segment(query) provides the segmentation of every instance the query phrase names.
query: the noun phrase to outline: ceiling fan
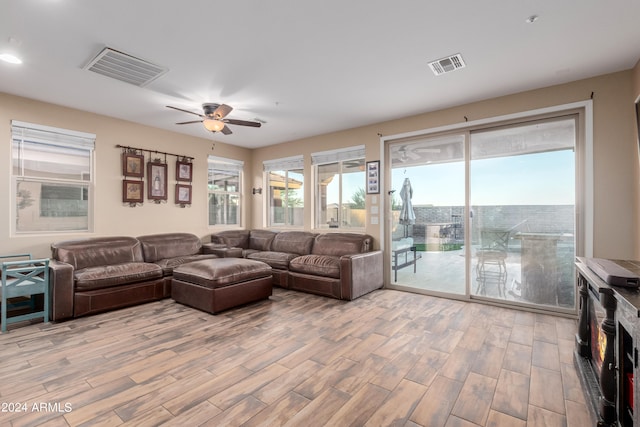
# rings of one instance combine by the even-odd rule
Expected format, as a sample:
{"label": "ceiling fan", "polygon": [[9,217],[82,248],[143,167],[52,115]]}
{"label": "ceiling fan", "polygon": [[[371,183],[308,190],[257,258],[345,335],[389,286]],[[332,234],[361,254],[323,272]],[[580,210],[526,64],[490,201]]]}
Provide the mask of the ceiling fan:
{"label": "ceiling fan", "polygon": [[233,132],[228,128],[227,124],[254,127],[262,127],[260,122],[249,121],[227,118],[225,117],[234,109],[230,106],[225,104],[209,103],[202,104],[203,114],[197,113],[187,110],[171,106],[165,106],[168,108],[187,113],[196,115],[202,118],[201,120],[197,120],[175,123],[178,125],[197,123],[202,123],[206,130],[213,132],[221,132],[227,136]]}

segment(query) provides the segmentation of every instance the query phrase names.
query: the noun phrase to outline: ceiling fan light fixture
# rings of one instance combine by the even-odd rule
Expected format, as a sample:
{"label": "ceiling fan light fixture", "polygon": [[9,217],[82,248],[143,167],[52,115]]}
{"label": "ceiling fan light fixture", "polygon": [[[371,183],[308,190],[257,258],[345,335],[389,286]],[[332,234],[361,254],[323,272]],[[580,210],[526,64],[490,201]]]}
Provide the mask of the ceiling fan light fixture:
{"label": "ceiling fan light fixture", "polygon": [[225,123],[219,120],[211,119],[207,118],[202,121],[204,127],[209,131],[214,132],[218,132],[222,130],[225,126]]}
{"label": "ceiling fan light fixture", "polygon": [[12,64],[22,64],[23,61],[15,55],[7,53],[4,53],[0,54],[0,60]]}

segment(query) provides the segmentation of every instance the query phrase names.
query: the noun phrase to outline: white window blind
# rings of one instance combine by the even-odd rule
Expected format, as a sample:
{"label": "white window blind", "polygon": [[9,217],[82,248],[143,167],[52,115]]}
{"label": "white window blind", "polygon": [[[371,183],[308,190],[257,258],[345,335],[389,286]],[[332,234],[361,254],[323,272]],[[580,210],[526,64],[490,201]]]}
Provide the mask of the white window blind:
{"label": "white window blind", "polygon": [[289,170],[304,169],[304,159],[302,155],[298,155],[300,156],[295,156],[284,158],[263,161],[263,170],[266,172],[272,171]]}
{"label": "white window blind", "polygon": [[214,156],[210,155],[208,159],[209,166],[216,169],[220,169],[234,171],[243,171],[244,162],[240,160],[230,159],[219,157]]}
{"label": "white window blind", "polygon": [[95,140],[96,136],[92,134],[69,130],[56,128],[24,122],[12,120],[11,124],[12,128],[12,136],[14,140],[19,140],[58,146],[80,149],[93,150],[95,147]]}
{"label": "white window blind", "polygon": [[332,163],[349,160],[365,158],[365,146],[363,145],[355,146],[337,150],[332,150],[313,153],[311,155],[313,165]]}

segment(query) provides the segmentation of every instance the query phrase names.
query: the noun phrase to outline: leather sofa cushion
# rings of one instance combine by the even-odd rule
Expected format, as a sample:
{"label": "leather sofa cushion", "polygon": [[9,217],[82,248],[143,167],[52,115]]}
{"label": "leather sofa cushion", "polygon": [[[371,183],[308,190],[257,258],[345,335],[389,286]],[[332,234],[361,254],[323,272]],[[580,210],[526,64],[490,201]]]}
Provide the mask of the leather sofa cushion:
{"label": "leather sofa cushion", "polygon": [[164,276],[171,275],[173,272],[174,268],[187,263],[201,260],[205,259],[209,259],[218,258],[218,256],[214,254],[197,254],[193,255],[181,256],[170,258],[164,259],[154,262],[162,268]]}
{"label": "leather sofa cushion", "polygon": [[271,251],[302,255],[310,254],[314,242],[315,234],[309,232],[295,231],[284,231],[276,234],[271,245]]}
{"label": "leather sofa cushion", "polygon": [[296,254],[281,252],[265,251],[267,252],[258,252],[252,253],[247,255],[247,258],[253,260],[260,261],[267,264],[273,268],[278,269],[288,269],[290,261],[299,256]]}
{"label": "leather sofa cushion", "polygon": [[289,270],[300,273],[340,279],[340,258],[335,256],[319,255],[310,254],[297,257],[290,261]]}
{"label": "leather sofa cushion", "polygon": [[100,289],[150,280],[162,277],[162,269],[156,264],[141,262],[132,262],[113,265],[107,265],[95,267],[89,267],[77,270],[74,273],[75,285],[76,291],[83,291]]}
{"label": "leather sofa cushion", "polygon": [[249,249],[249,238],[250,230],[227,230],[211,235],[211,243],[222,243],[229,247],[238,247],[244,249]]}
{"label": "leather sofa cushion", "polygon": [[372,250],[372,243],[373,239],[370,235],[353,233],[328,233],[316,235],[311,254],[324,255],[339,256],[363,253],[368,252]]}
{"label": "leather sofa cushion", "polygon": [[248,249],[251,249],[259,251],[270,251],[272,242],[277,233],[267,230],[251,230],[249,238],[249,245]]}
{"label": "leather sofa cushion", "polygon": [[141,243],[145,261],[150,262],[156,262],[163,259],[186,256],[201,253],[202,243],[198,237],[189,233],[165,233],[137,237]]}
{"label": "leather sofa cushion", "polygon": [[271,275],[271,267],[263,263],[255,261],[239,258],[221,258],[213,260],[203,260],[190,263],[177,267],[174,271],[173,279],[202,286],[209,288],[217,288],[262,277],[267,277]]}
{"label": "leather sofa cushion", "polygon": [[53,259],[70,264],[77,270],[99,266],[97,267],[144,261],[140,242],[136,238],[124,236],[116,236],[112,237],[101,237],[59,242],[51,245],[52,255]]}
{"label": "leather sofa cushion", "polygon": [[254,249],[243,249],[242,252],[242,257],[245,258],[249,258],[249,255],[259,252],[261,252],[261,251]]}

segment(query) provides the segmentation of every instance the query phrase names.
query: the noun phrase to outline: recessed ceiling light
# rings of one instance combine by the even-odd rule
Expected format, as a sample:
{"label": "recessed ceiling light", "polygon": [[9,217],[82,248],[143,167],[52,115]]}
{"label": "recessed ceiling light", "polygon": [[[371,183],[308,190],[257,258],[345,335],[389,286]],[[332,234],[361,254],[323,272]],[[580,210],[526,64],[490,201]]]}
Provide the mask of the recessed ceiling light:
{"label": "recessed ceiling light", "polygon": [[527,18],[525,22],[531,24],[537,21],[540,18],[536,15],[531,15],[531,16]]}
{"label": "recessed ceiling light", "polygon": [[1,60],[8,63],[15,64],[22,64],[22,60],[19,58],[11,54],[5,53],[4,54],[0,54],[0,60]]}

